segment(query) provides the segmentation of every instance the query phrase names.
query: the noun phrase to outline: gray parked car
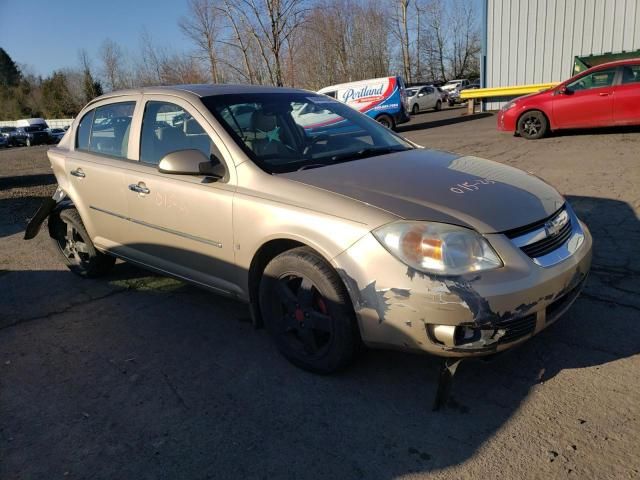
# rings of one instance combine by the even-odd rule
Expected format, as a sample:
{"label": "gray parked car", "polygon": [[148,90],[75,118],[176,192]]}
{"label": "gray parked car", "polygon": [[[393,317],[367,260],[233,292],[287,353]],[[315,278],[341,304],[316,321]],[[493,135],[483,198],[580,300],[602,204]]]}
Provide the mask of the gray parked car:
{"label": "gray parked car", "polygon": [[50,237],[71,271],[90,278],[107,272],[117,257],[249,303],[255,325],[265,324],[281,352],[296,365],[325,374],[348,365],[361,342],[370,346],[425,352],[447,357],[484,356],[514,347],[555,322],[574,303],[590,270],[592,242],[589,232],[560,193],[537,177],[511,167],[474,157],[421,148],[344,104],[323,95],[301,90],[253,86],[193,85],[113,92],[95,99],[81,111],[65,138],[47,152],[59,186],[54,196],[43,205],[26,229],[25,238],[33,238],[47,216]]}

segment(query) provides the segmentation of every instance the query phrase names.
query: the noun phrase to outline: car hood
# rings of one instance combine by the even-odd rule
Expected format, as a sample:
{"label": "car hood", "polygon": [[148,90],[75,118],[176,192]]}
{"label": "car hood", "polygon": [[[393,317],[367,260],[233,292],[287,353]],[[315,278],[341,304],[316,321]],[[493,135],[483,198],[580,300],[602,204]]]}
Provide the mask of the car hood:
{"label": "car hood", "polygon": [[404,219],[432,221],[454,224],[473,228],[482,233],[500,232],[524,226],[541,220],[551,215],[563,205],[564,199],[555,189],[535,176],[503,164],[471,156],[460,156],[448,152],[420,149],[373,157],[324,167],[281,174],[288,179],[348,197],[384,210]]}

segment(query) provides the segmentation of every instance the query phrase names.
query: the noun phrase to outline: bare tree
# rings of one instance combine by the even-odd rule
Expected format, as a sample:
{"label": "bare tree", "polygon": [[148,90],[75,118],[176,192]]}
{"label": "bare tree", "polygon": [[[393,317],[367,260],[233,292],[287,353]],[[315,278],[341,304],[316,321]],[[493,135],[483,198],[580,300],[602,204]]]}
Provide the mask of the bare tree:
{"label": "bare tree", "polygon": [[450,38],[451,44],[449,57],[450,71],[453,78],[459,78],[479,74],[480,35],[476,20],[475,12],[472,3],[461,0],[455,0],[452,10],[457,13],[450,18],[451,29],[450,30]]}
{"label": "bare tree", "polygon": [[424,38],[424,50],[426,54],[428,67],[429,67],[431,79],[444,81],[448,80],[446,61],[447,47],[447,34],[444,13],[442,3],[437,0],[432,0],[426,5],[424,20],[426,24],[424,29],[429,33]]}
{"label": "bare tree", "polygon": [[216,5],[215,0],[188,0],[188,5],[190,13],[190,17],[183,17],[179,22],[179,26],[182,31],[198,48],[199,52],[206,58],[209,68],[211,82],[218,83],[222,81],[217,52],[217,44],[220,34],[221,28],[221,11]]}
{"label": "bare tree", "polygon": [[252,27],[243,32],[251,34],[268,73],[272,84],[279,86],[283,86],[283,64],[284,52],[292,35],[302,25],[306,11],[306,0],[262,0],[239,0],[233,7],[233,12],[241,17],[245,24]]}
{"label": "bare tree", "polygon": [[409,21],[408,17],[411,0],[397,0],[395,5],[394,20],[395,27],[394,31],[400,43],[402,55],[403,72],[404,78],[407,82],[412,83],[411,52],[409,37]]}
{"label": "bare tree", "polygon": [[230,51],[235,51],[241,56],[242,62],[242,67],[238,67],[234,59],[222,60],[225,65],[244,80],[251,84],[258,83],[254,65],[251,59],[251,53],[252,39],[248,32],[251,27],[246,23],[246,18],[236,13],[236,6],[228,0],[223,0],[222,6],[218,7],[219,11],[224,15],[227,21],[227,27],[231,32],[231,36],[226,40],[220,40],[221,43],[228,47]]}
{"label": "bare tree", "polygon": [[99,55],[102,65],[102,75],[106,82],[108,89],[112,91],[129,86],[126,72],[126,68],[124,64],[124,55],[119,44],[108,38],[103,41],[99,51]]}

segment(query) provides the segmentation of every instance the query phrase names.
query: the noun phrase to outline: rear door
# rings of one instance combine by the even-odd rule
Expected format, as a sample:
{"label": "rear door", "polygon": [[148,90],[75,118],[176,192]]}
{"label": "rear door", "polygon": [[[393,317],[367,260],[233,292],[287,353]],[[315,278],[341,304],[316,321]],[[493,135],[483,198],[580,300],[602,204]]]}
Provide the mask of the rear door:
{"label": "rear door", "polygon": [[[214,130],[190,103],[180,98],[161,95],[145,95],[144,111],[140,127],[139,160],[127,173],[125,180],[128,208],[131,221],[128,245],[130,254],[135,260],[167,272],[228,293],[238,290],[233,283],[235,271],[232,220],[232,202],[235,189],[235,170],[228,153]],[[217,181],[198,175],[178,175],[159,173],[157,166],[166,154],[184,149],[198,149],[208,157],[213,154],[227,165],[227,178]],[[143,188],[145,193],[134,191]]]}
{"label": "rear door", "polygon": [[575,128],[605,126],[613,124],[613,105],[614,83],[619,70],[615,67],[595,71],[579,78],[568,84],[566,93],[554,95],[552,104],[553,112],[554,128]]}
{"label": "rear door", "polygon": [[75,132],[74,145],[65,162],[66,174],[69,180],[68,193],[74,202],[94,243],[104,249],[113,249],[126,242],[128,227],[127,219],[128,211],[123,170],[130,161],[129,142],[132,119],[139,96],[124,96],[102,102],[83,115]]}
{"label": "rear door", "polygon": [[640,64],[622,65],[620,82],[614,86],[613,119],[615,124],[620,125],[636,125],[640,124]]}

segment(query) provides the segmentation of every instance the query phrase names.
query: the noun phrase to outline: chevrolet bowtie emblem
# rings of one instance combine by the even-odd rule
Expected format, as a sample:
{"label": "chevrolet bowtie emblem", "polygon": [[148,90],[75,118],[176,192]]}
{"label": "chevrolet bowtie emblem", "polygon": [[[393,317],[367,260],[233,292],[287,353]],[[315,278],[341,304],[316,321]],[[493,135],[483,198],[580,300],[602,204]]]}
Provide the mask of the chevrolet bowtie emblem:
{"label": "chevrolet bowtie emblem", "polygon": [[563,210],[562,212],[552,219],[546,222],[544,226],[547,236],[553,236],[557,235],[566,224],[569,220],[568,214],[566,210]]}

